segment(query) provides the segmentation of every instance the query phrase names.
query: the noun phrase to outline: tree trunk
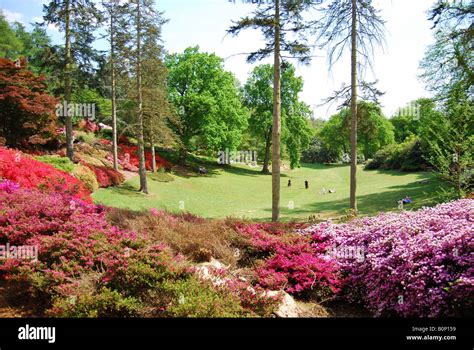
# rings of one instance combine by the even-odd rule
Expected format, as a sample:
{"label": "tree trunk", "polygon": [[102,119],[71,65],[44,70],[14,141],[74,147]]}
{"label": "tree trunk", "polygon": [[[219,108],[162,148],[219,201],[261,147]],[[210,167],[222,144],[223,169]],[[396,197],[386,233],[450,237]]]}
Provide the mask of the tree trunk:
{"label": "tree trunk", "polygon": [[265,137],[265,153],[264,158],[263,167],[261,172],[264,174],[268,174],[270,173],[269,168],[270,148],[271,144],[271,132],[269,132]]}
{"label": "tree trunk", "polygon": [[143,112],[143,96],[142,92],[141,69],[141,19],[140,0],[138,0],[137,3],[137,79],[138,101],[138,145],[139,167],[140,186],[140,190],[144,193],[148,194],[146,171],[145,157],[144,150],[144,135]]}
{"label": "tree trunk", "polygon": [[113,157],[113,164],[114,170],[118,171],[118,156],[117,133],[117,126],[116,103],[116,93],[115,60],[114,33],[114,26],[113,11],[116,9],[112,9],[110,15],[110,32],[111,54],[111,75],[112,113],[112,135]]}
{"label": "tree trunk", "polygon": [[156,160],[155,155],[155,150],[153,137],[150,141],[151,145],[151,158],[152,168],[152,172],[155,173],[157,172]]}
{"label": "tree trunk", "polygon": [[357,212],[356,186],[357,186],[356,180],[357,166],[357,10],[357,0],[352,0],[352,11],[351,48],[351,134],[350,138],[351,144],[351,159],[350,182],[350,208]]}
{"label": "tree trunk", "polygon": [[272,221],[276,223],[279,219],[280,189],[280,154],[281,114],[280,67],[280,0],[275,0],[275,37],[274,60],[274,90],[273,113],[272,142]]}
{"label": "tree trunk", "polygon": [[73,130],[72,115],[69,115],[69,105],[71,101],[71,70],[72,66],[71,57],[71,53],[70,12],[70,0],[66,0],[65,19],[65,47],[66,61],[64,87],[64,97],[67,107],[65,112],[66,142],[67,157],[72,161],[74,153],[73,146]]}

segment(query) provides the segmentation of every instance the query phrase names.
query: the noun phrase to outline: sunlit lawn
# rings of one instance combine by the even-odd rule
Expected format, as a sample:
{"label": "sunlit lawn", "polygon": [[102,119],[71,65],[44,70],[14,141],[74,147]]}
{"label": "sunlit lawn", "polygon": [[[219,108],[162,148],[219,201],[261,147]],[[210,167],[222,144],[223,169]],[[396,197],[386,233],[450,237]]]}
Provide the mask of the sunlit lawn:
{"label": "sunlit lawn", "polygon": [[[271,219],[271,176],[259,174],[260,169],[243,166],[237,166],[222,168],[216,166],[208,168],[210,174],[203,176],[173,172],[174,182],[159,182],[149,179],[148,183],[150,194],[144,195],[137,192],[139,181],[138,177],[132,178],[120,187],[116,188],[101,189],[93,195],[95,202],[111,206],[135,209],[164,208],[171,211],[185,210],[205,217],[220,218],[230,216],[266,220]],[[303,164],[301,168],[283,172],[281,179],[281,212],[283,220],[298,219],[306,219],[311,215],[319,215],[324,218],[341,216],[348,207],[349,199],[349,166],[329,166],[313,164]],[[432,173],[406,173],[394,171],[365,171],[360,167],[358,173],[358,201],[361,214],[375,214],[381,211],[389,211],[398,210],[397,201],[407,195],[414,199],[414,203],[405,207],[414,210],[424,205],[431,205],[435,203],[436,192],[440,185]],[[337,192],[323,194],[322,188],[335,190]],[[304,180],[309,180],[309,189],[305,189]],[[289,178],[292,182],[292,187],[287,187]],[[429,183],[419,183],[428,179]]]}

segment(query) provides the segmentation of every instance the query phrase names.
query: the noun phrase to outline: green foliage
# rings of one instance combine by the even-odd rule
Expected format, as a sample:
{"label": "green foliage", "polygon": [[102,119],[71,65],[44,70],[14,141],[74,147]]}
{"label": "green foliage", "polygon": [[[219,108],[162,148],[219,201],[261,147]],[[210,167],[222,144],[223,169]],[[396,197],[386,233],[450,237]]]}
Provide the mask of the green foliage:
{"label": "green foliage", "polygon": [[174,281],[165,283],[165,288],[172,292],[174,296],[175,302],[171,304],[167,311],[168,315],[172,317],[238,317],[249,316],[250,313],[241,307],[239,298],[229,292],[223,290],[216,292],[215,288],[208,283],[198,281],[196,278],[192,277],[186,280]]}
{"label": "green foliage", "polygon": [[[393,127],[389,120],[383,116],[380,106],[370,102],[360,101],[357,108],[358,124],[358,148],[362,153],[366,159],[371,157],[381,148],[394,142],[394,136]],[[349,153],[350,147],[350,138],[349,140],[351,114],[350,109],[345,108],[331,118],[324,126],[319,133],[322,140],[330,151],[338,154]]]}
{"label": "green foliage", "polygon": [[422,138],[427,145],[428,151],[426,157],[429,162],[435,167],[440,177],[452,185],[456,190],[458,197],[461,197],[473,189],[473,173],[474,165],[473,156],[474,152],[473,148],[474,142],[474,104],[471,98],[468,97],[468,93],[464,88],[464,84],[460,83],[452,88],[443,106],[443,113],[439,113],[435,114],[424,122],[421,131]]}
{"label": "green foliage", "polygon": [[[312,134],[312,130],[309,120],[312,114],[310,108],[305,103],[298,100],[298,96],[303,88],[303,81],[302,77],[297,77],[294,65],[286,63],[282,68],[282,76],[281,85],[282,93],[282,140],[285,146],[285,150],[290,159],[290,165],[292,169],[299,166],[301,154],[309,145]],[[255,67],[243,89],[243,96],[244,104],[249,108],[251,112],[249,120],[249,129],[252,136],[265,145],[264,151],[265,155],[264,159],[269,159],[269,155],[271,143],[273,114],[273,66],[269,64],[265,64]],[[264,168],[268,165],[269,164],[264,164]]]}
{"label": "green foliage", "polygon": [[105,98],[100,95],[98,91],[93,89],[87,88],[80,89],[75,89],[72,95],[72,102],[76,103],[87,104],[93,104],[95,109],[95,116],[99,121],[110,122],[111,118],[111,100]]}
{"label": "green foliage", "polygon": [[423,125],[424,121],[432,118],[433,114],[440,113],[435,109],[436,105],[433,99],[426,98],[421,98],[410,102],[404,107],[398,109],[394,116],[389,120],[393,124],[395,140],[398,143],[402,143],[408,138],[421,135],[421,126]]}
{"label": "green foliage", "polygon": [[12,59],[17,59],[19,54],[23,51],[23,45],[20,39],[16,35],[3,14],[0,9],[0,57]]}
{"label": "green foliage", "polygon": [[327,147],[321,140],[319,136],[315,136],[311,141],[309,146],[302,154],[302,161],[306,163],[322,163],[320,164],[329,163],[336,163],[339,159],[339,155],[336,153],[330,151]]}
{"label": "green foliage", "polygon": [[427,164],[422,154],[422,146],[419,138],[413,137],[400,144],[391,144],[379,150],[370,161],[366,164],[365,168],[366,170],[379,169],[386,169],[409,171],[417,171],[426,170]]}
{"label": "green foliage", "polygon": [[97,142],[97,136],[93,133],[80,130],[77,130],[75,133],[75,139],[79,141],[79,142],[83,142],[87,144],[92,145],[96,140]]}
{"label": "green foliage", "polygon": [[228,149],[236,149],[239,144],[242,133],[247,128],[248,111],[242,106],[237,88],[237,82],[234,76],[223,69],[223,60],[214,54],[200,52],[198,47],[189,47],[182,53],[168,55],[165,60],[169,72],[168,81],[170,98],[177,111],[180,127],[175,130],[180,139],[184,151],[196,149],[200,146],[215,151]]}
{"label": "green foliage", "polygon": [[92,193],[97,191],[99,188],[99,184],[95,175],[93,171],[86,166],[85,166],[81,164],[76,164],[74,167],[72,174],[84,184]]}
{"label": "green foliage", "polygon": [[143,306],[141,302],[137,298],[131,297],[125,297],[115,290],[112,290],[106,287],[103,287],[92,294],[84,293],[68,298],[56,298],[53,302],[53,308],[54,316],[59,317],[86,318],[109,317],[135,317],[139,315],[139,311]]}
{"label": "green foliage", "polygon": [[56,168],[65,172],[70,173],[74,170],[74,164],[70,159],[65,157],[61,157],[57,155],[54,155],[50,156],[38,156],[34,158],[44,163],[50,164]]}

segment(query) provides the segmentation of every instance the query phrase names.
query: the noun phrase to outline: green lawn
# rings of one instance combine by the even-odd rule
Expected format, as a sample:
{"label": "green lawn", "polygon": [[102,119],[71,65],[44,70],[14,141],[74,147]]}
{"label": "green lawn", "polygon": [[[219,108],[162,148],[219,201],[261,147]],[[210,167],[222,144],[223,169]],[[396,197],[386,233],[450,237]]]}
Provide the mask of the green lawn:
{"label": "green lawn", "polygon": [[[210,174],[202,176],[191,173],[171,173],[175,181],[167,182],[159,182],[149,179],[148,183],[150,194],[146,195],[137,192],[139,181],[138,177],[132,178],[120,187],[101,189],[93,195],[95,202],[111,206],[135,209],[165,208],[171,211],[179,211],[184,205],[184,210],[206,217],[221,218],[228,216],[241,217],[268,221],[271,217],[271,176],[259,174],[260,169],[243,166],[223,168],[206,164]],[[306,219],[311,215],[320,214],[322,218],[341,216],[348,207],[349,183],[349,166],[330,166],[311,164],[304,164],[299,169],[283,172],[281,179],[281,212],[283,220],[298,219]],[[406,173],[394,171],[364,171],[361,166],[358,173],[358,200],[360,213],[371,215],[383,211],[397,210],[397,200],[407,195],[412,197],[416,203],[406,206],[406,209],[415,209],[425,205],[435,204],[436,191],[440,185],[431,173]],[[327,189],[335,189],[337,193],[323,194],[319,193],[323,187]],[[304,180],[309,180],[309,189],[305,189]],[[292,180],[292,188],[287,187],[288,178]],[[427,179],[431,181],[424,184],[419,182]]]}

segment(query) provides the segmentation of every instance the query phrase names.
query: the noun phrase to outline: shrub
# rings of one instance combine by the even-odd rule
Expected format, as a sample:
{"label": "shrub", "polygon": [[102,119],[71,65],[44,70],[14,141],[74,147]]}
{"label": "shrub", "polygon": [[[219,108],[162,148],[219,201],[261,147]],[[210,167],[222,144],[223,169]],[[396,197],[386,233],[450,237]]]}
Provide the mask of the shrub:
{"label": "shrub", "polygon": [[74,167],[72,174],[78,179],[86,186],[89,191],[93,193],[99,189],[99,184],[96,177],[95,173],[89,168],[88,167],[81,164],[76,164]]}
{"label": "shrub", "polygon": [[426,169],[427,163],[423,157],[423,152],[420,140],[416,138],[406,140],[404,143],[398,144],[392,144],[387,146],[376,152],[373,159],[366,164],[365,168],[366,170],[381,169],[388,169],[408,171],[418,171]]}
{"label": "shrub", "polygon": [[44,136],[50,132],[56,120],[55,109],[56,99],[48,94],[45,76],[37,76],[27,69],[27,64],[23,58],[19,67],[12,61],[2,57],[0,60],[0,138],[3,138],[6,145],[13,147],[18,147],[21,141],[26,141],[32,136],[36,135],[36,139],[45,141]]}
{"label": "shrub", "polygon": [[120,230],[106,222],[104,209],[78,200],[73,200],[59,193],[45,194],[32,190],[17,188],[9,182],[0,193],[0,245],[8,242],[12,245],[29,245],[38,247],[38,261],[9,259],[0,261],[0,278],[3,274],[11,280],[24,283],[32,295],[41,296],[46,302],[42,303],[47,315],[58,317],[192,316],[203,317],[241,316],[250,313],[241,307],[236,296],[227,291],[217,290],[208,283],[198,281],[182,256],[173,254],[164,244],[154,245],[131,231]]}
{"label": "shrub", "polygon": [[70,173],[74,170],[74,163],[70,161],[70,159],[66,157],[61,157],[57,155],[48,155],[44,156],[39,156],[35,157],[35,159],[44,163],[50,164],[56,168],[65,172]]}
{"label": "shrub", "polygon": [[90,132],[78,130],[76,133],[75,139],[80,142],[83,142],[87,144],[92,145],[97,139],[96,135],[92,132]]}
{"label": "shrub", "polygon": [[90,193],[85,186],[79,180],[68,174],[55,168],[51,165],[38,161],[19,151],[4,148],[0,148],[0,177],[16,182],[22,187],[38,189],[45,192],[61,192],[71,197],[82,199],[91,202]]}
{"label": "shrub", "polygon": [[[127,157],[131,165],[138,168],[139,164],[139,160],[137,152],[138,152],[138,147],[134,145],[120,144],[119,145],[121,156],[121,158]],[[171,169],[172,165],[167,161],[161,157],[156,153],[155,154],[156,165],[158,169],[160,168]],[[145,156],[146,167],[149,171],[152,169],[151,158],[151,152],[148,148],[145,151]]]}
{"label": "shrub", "polygon": [[107,188],[105,187],[115,186],[119,185],[125,181],[124,177],[121,173],[117,171],[112,168],[104,166],[99,166],[88,164],[83,164],[93,171],[96,177],[98,183],[100,187]]}
{"label": "shrub", "polygon": [[203,219],[190,214],[169,214],[162,210],[155,209],[148,212],[135,212],[124,209],[111,208],[107,213],[108,219],[114,224],[124,229],[134,230],[141,234],[146,234],[150,242],[164,242],[175,251],[181,253],[191,260],[197,262],[209,261],[211,256],[235,267],[239,258],[236,254],[236,248],[245,244],[244,239],[233,229],[220,221],[208,220]]}
{"label": "shrub", "polygon": [[303,236],[273,229],[271,224],[237,224],[239,231],[250,239],[252,246],[264,260],[263,265],[256,270],[260,285],[275,290],[283,289],[289,293],[301,296],[315,296],[321,298],[329,296],[339,291],[340,284],[335,263],[319,254],[326,249],[326,243],[313,241]]}
{"label": "shrub", "polygon": [[472,257],[471,249],[474,242],[472,234],[474,201],[470,199],[464,199],[417,211],[398,214],[381,214],[375,217],[362,218],[354,220],[349,223],[336,225],[328,222],[319,224],[304,231],[316,240],[328,239],[336,250],[347,252],[349,247],[358,247],[364,250],[364,259],[356,259],[348,254],[342,254],[336,259],[346,279],[345,294],[349,300],[361,302],[378,316],[390,315],[394,314],[407,317],[434,317],[459,315],[465,310],[472,310],[474,287]]}

